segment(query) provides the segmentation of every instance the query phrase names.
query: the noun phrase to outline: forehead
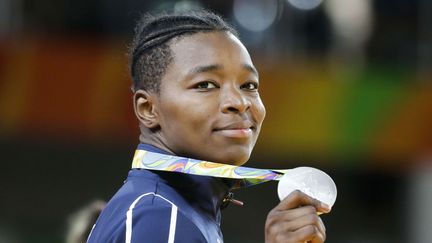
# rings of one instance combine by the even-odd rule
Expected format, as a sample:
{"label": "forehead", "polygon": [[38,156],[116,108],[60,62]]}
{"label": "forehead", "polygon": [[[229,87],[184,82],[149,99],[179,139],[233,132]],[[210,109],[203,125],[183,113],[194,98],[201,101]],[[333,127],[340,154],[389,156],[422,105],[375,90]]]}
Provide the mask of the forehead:
{"label": "forehead", "polygon": [[219,32],[202,32],[182,37],[174,41],[170,46],[173,56],[172,66],[177,69],[177,72],[185,72],[198,66],[215,65],[220,65],[228,67],[250,65],[248,66],[253,66],[249,53],[239,39],[230,33],[221,31]]}

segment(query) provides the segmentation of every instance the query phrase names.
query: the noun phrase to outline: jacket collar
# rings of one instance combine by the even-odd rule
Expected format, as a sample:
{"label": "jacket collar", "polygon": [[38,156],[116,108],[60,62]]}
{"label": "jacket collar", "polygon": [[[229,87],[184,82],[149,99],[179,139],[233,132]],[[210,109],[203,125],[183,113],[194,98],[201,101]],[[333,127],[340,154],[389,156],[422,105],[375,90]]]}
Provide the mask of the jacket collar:
{"label": "jacket collar", "polygon": [[[211,217],[215,218],[218,223],[220,223],[220,209],[226,207],[229,201],[233,201],[231,189],[238,184],[238,180],[234,179],[220,178],[208,176],[192,175],[183,173],[179,173],[167,171],[160,171],[152,170],[151,172],[158,175],[165,183],[174,188],[195,208],[206,213],[211,215]],[[173,155],[166,151],[148,144],[139,144],[137,149],[168,155]]]}

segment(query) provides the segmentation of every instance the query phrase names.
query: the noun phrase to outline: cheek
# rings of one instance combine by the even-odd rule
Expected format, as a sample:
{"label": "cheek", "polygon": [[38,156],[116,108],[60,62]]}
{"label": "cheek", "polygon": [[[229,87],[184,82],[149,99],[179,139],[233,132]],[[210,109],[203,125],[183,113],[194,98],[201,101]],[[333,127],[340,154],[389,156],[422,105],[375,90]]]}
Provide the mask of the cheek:
{"label": "cheek", "polygon": [[266,114],[266,110],[264,105],[260,98],[258,98],[255,103],[253,112],[254,114],[254,116],[257,122],[261,125],[264,119]]}
{"label": "cheek", "polygon": [[206,131],[211,129],[211,124],[215,113],[211,112],[210,108],[203,105],[197,104],[197,108],[196,106],[194,110],[189,113],[190,117],[189,118],[189,127],[195,131],[201,133],[206,132]]}
{"label": "cheek", "polygon": [[161,112],[164,122],[163,122],[166,127],[170,129],[175,129],[177,133],[184,131],[193,132],[202,132],[202,129],[207,128],[210,122],[211,118],[211,112],[209,107],[205,106],[205,103],[201,102],[197,102],[189,97],[184,98],[178,97],[178,99],[165,103],[163,108]]}

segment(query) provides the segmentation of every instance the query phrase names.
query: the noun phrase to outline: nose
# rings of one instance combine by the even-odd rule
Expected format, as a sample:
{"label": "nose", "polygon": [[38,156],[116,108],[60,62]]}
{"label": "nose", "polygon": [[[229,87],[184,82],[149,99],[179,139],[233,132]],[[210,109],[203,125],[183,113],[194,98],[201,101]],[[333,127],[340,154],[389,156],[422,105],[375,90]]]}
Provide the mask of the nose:
{"label": "nose", "polygon": [[242,94],[242,92],[239,88],[235,87],[228,87],[224,89],[222,89],[221,96],[221,109],[223,113],[242,113],[246,111],[250,108],[251,104],[250,100],[247,98],[245,94]]}

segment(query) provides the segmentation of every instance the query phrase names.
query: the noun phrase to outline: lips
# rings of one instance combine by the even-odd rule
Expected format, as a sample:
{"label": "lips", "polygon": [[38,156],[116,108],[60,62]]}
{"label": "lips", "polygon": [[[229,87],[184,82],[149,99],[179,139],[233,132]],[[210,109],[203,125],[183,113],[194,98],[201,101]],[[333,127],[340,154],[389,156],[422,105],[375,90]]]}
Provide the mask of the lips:
{"label": "lips", "polygon": [[214,131],[225,130],[233,130],[250,129],[255,129],[255,128],[252,122],[248,122],[248,121],[246,122],[238,122],[230,123],[226,125],[221,126],[213,130],[216,130]]}
{"label": "lips", "polygon": [[237,122],[233,123],[230,123],[226,125],[214,129],[214,131],[224,136],[232,138],[247,138],[252,136],[252,133],[254,129],[255,131],[255,126],[250,122]]}

